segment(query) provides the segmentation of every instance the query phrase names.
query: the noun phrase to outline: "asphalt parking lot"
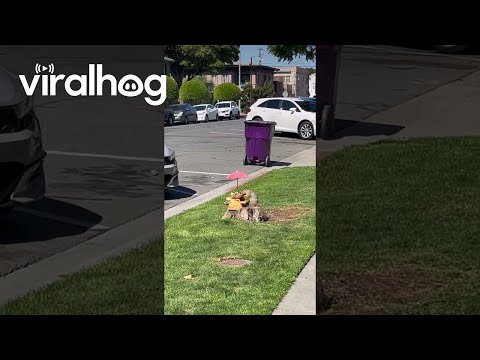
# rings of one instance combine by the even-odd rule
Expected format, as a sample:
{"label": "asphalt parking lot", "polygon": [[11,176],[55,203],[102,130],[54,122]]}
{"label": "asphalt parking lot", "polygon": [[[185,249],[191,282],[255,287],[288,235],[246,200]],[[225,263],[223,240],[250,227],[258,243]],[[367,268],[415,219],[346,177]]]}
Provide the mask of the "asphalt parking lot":
{"label": "asphalt parking lot", "polygon": [[[179,125],[165,128],[165,144],[171,147],[175,150],[180,172],[179,178],[180,186],[167,192],[165,196],[165,209],[169,208],[222,185],[229,181],[225,179],[228,174],[238,170],[249,174],[262,168],[262,165],[243,165],[243,160],[245,153],[244,118],[234,120],[224,120],[217,122],[202,123],[186,125]],[[294,135],[276,134],[272,142],[271,154],[272,166],[286,165],[281,160],[315,145],[315,141],[304,141]]]}
{"label": "asphalt parking lot", "polygon": [[[163,161],[162,133],[163,129],[161,110],[150,107],[140,98],[105,97],[99,98],[73,98],[61,95],[54,98],[36,96],[37,114],[41,121],[45,149],[48,153],[45,164],[47,191],[45,199],[33,205],[18,208],[8,217],[0,221],[0,276],[74,246],[108,230],[163,206],[164,195],[161,176]],[[55,63],[56,73],[86,74],[89,63],[103,63],[105,72],[137,73],[141,77],[139,70],[152,73],[158,68],[158,55],[147,48],[133,53],[129,47],[108,48],[95,46],[74,47],[72,52],[65,47],[51,46],[36,47],[12,46],[0,46],[0,64],[17,73],[32,74],[36,62],[46,64]]]}

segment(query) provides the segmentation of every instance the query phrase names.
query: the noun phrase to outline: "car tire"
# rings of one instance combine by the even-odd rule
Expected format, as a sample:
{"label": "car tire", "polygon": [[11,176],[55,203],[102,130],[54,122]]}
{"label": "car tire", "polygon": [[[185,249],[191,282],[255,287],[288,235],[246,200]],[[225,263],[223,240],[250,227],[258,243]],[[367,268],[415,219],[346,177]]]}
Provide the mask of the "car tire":
{"label": "car tire", "polygon": [[233,112],[231,111],[229,116],[229,120],[233,120],[234,119],[233,114]]}
{"label": "car tire", "polygon": [[169,126],[173,126],[174,122],[174,120],[172,116],[169,116],[167,120],[168,127]]}
{"label": "car tire", "polygon": [[468,45],[433,45],[433,48],[438,51],[442,53],[445,53],[452,54],[461,52],[467,49],[468,47]]}
{"label": "car tire", "polygon": [[309,121],[302,121],[299,125],[298,129],[298,133],[301,139],[304,140],[310,140],[314,138],[314,129],[312,123]]}
{"label": "car tire", "polygon": [[218,121],[219,121],[219,117],[217,112],[215,120]]}
{"label": "car tire", "polygon": [[205,115],[204,122],[207,122],[205,123],[209,122],[209,119],[207,115]]}
{"label": "car tire", "polygon": [[256,116],[251,120],[256,121],[264,121],[261,117],[257,116]]}

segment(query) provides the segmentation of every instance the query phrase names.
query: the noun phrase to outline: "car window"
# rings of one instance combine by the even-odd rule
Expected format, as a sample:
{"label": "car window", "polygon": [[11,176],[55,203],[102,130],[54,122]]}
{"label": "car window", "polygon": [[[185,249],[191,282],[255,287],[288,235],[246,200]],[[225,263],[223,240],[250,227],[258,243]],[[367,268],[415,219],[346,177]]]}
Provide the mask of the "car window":
{"label": "car window", "polygon": [[231,103],[232,107],[237,107],[237,106],[236,102],[233,102]]}
{"label": "car window", "polygon": [[218,103],[217,106],[217,108],[225,108],[230,107],[230,104],[226,103]]}
{"label": "car window", "polygon": [[267,108],[274,109],[280,109],[280,105],[281,101],[276,99],[272,100],[268,100],[266,106]]}
{"label": "car window", "polygon": [[316,112],[316,102],[312,101],[297,101],[297,103],[304,111],[311,112]]}
{"label": "car window", "polygon": [[262,107],[263,108],[267,107],[268,100],[266,101],[265,101],[259,104],[257,107]]}
{"label": "car window", "polygon": [[293,102],[287,100],[283,100],[282,103],[281,109],[284,110],[288,111],[289,109],[293,108],[297,108]]}
{"label": "car window", "polygon": [[205,110],[206,106],[205,105],[201,106],[203,105],[197,105],[193,107],[196,111],[201,111]]}

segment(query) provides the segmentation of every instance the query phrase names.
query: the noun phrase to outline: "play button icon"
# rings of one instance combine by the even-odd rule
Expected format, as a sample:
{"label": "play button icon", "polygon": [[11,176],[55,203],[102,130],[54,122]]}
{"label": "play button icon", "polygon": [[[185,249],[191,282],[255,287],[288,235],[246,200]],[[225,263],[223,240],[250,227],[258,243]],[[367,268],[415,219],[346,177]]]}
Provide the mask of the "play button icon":
{"label": "play button icon", "polygon": [[45,66],[42,66],[42,71],[45,71],[49,69]]}

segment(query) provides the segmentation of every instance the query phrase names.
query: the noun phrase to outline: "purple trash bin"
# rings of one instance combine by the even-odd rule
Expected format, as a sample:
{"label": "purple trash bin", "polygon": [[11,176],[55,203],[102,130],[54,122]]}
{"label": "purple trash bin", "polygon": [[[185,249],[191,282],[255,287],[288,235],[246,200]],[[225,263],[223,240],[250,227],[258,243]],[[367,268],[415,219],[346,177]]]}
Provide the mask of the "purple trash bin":
{"label": "purple trash bin", "polygon": [[270,167],[271,144],[275,129],[276,122],[264,121],[245,121],[245,127],[246,149],[244,160],[244,165],[248,165],[252,163],[263,163],[266,167]]}

